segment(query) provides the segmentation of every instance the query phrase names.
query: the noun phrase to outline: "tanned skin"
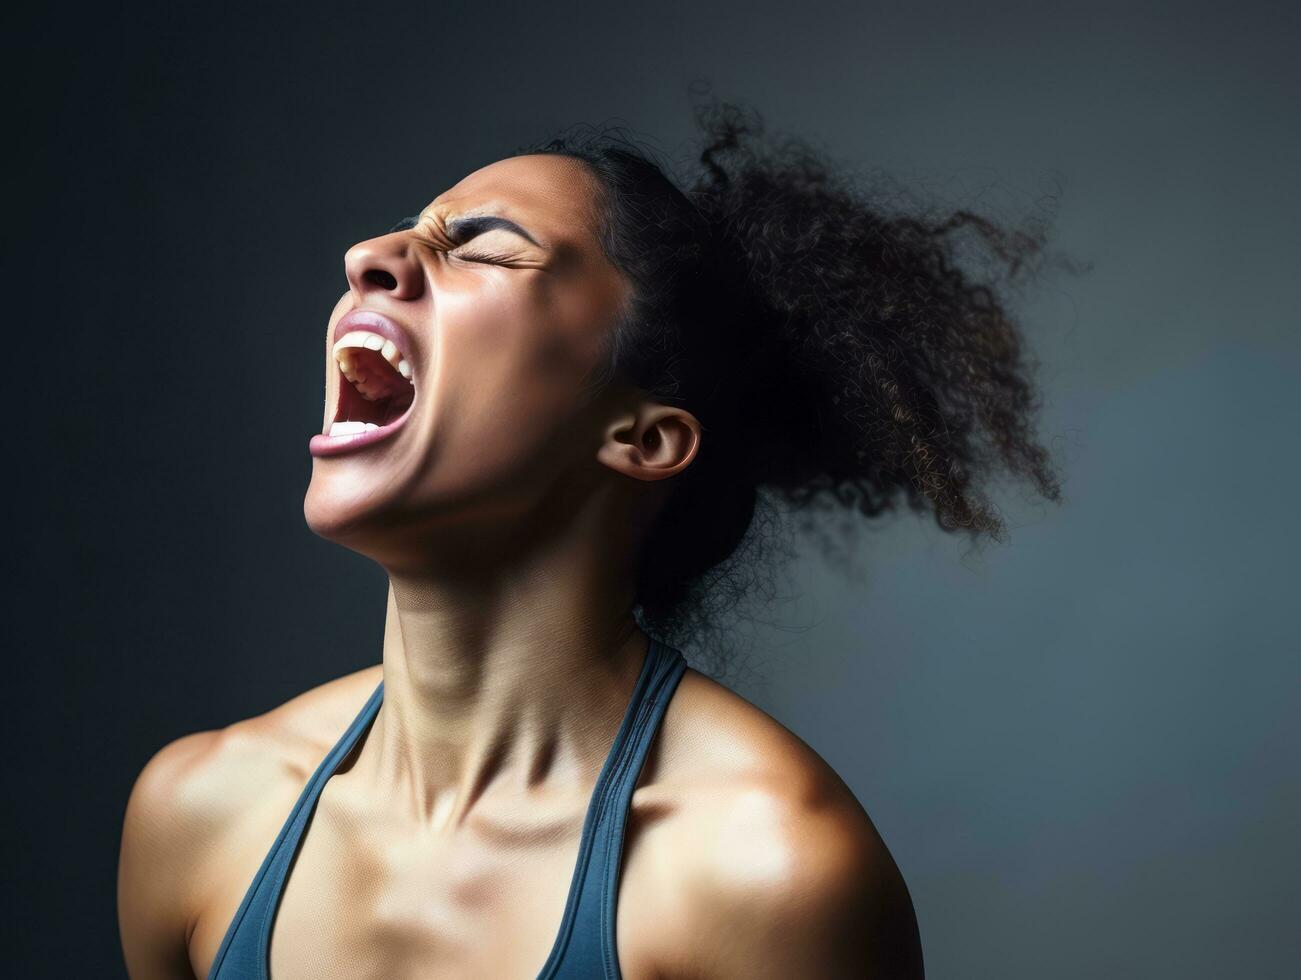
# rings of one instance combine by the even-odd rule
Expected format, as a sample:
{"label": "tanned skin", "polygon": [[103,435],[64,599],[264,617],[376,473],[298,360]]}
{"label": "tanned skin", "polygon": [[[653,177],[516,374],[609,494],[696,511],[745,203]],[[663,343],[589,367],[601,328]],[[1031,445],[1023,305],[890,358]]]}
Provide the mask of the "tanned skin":
{"label": "tanned skin", "polygon": [[[358,243],[344,257],[349,287],[329,319],[323,432],[335,418],[342,380],[330,349],[337,320],[353,309],[374,310],[401,324],[411,343],[416,399],[407,423],[389,439],[347,454],[315,458],[303,512],[313,532],[376,561],[390,578],[381,663],[325,684],[257,716],[180,738],[159,750],[136,779],[125,814],[118,879],[119,929],[131,980],[205,979],[232,917],[304,784],[383,678],[385,698],[372,727],[325,786],[283,891],[269,947],[273,980],[354,980],[358,977],[535,980],[558,930],[590,795],[650,642],[633,620],[633,558],[673,476],[689,466],[700,445],[702,426],[692,414],[617,384],[591,396],[602,340],[631,287],[603,255],[596,233],[596,182],[580,162],[560,156],[530,155],[500,160],[469,175],[425,207],[417,227]],[[863,808],[829,765],[789,730],[730,690],[689,668],[671,702],[631,802],[617,906],[617,953],[625,980],[915,980],[923,975],[916,920],[903,878]],[[468,213],[507,216],[534,240],[499,226],[459,241],[447,226]]]}

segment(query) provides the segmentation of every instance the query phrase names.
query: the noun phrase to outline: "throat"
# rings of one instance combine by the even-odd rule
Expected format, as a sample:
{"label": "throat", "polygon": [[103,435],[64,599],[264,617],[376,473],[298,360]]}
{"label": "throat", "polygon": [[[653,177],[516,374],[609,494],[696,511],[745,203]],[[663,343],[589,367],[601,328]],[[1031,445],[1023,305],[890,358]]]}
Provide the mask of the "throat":
{"label": "throat", "polygon": [[383,702],[355,770],[365,783],[363,796],[371,800],[387,800],[392,810],[437,836],[449,835],[468,822],[511,823],[506,815],[538,808],[559,824],[584,810],[628,710],[639,675],[648,662],[649,650],[630,642],[617,660],[580,666],[557,661],[543,668],[526,657],[502,655],[509,672],[483,666],[459,683],[446,683],[448,673],[437,672],[444,683],[433,682],[430,671],[385,653]]}

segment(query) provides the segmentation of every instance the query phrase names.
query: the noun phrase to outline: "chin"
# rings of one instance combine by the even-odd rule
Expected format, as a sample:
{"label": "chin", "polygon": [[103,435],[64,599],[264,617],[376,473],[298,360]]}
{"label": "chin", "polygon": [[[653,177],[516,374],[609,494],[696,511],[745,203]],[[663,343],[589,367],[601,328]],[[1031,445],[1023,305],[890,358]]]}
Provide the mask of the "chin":
{"label": "chin", "polygon": [[336,480],[327,488],[321,485],[319,479],[314,479],[304,496],[303,513],[308,527],[321,538],[343,544],[354,541],[369,528],[374,528],[382,522],[373,491],[363,486],[356,486],[351,493]]}

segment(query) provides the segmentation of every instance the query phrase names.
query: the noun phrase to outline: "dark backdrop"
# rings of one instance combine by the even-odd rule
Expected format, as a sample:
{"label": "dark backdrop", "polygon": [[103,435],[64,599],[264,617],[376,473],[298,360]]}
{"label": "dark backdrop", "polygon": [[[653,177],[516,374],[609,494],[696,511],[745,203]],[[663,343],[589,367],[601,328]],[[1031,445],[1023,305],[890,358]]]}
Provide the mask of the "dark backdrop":
{"label": "dark backdrop", "polygon": [[748,639],[757,669],[739,689],[811,743],[842,773],[881,827],[913,889],[931,977],[1295,977],[1299,912],[1298,645],[1290,620],[1297,524],[1298,250],[1297,13],[1281,4],[737,3],[703,5],[391,4],[241,11],[219,4],[92,12],[30,8],[10,21],[8,302],[7,457],[16,582],[8,591],[9,712],[7,976],[118,976],[114,883],[122,808],[139,767],[167,740],[247,716],[379,657],[385,582],[377,568],[312,536],[300,515],[322,395],[321,332],[343,283],[343,249],[418,208],[471,169],[570,124],[621,119],[671,154],[691,135],[687,82],[703,79],[855,167],[886,169],[924,193],[1014,216],[1060,191],[1057,244],[1094,267],[1085,277],[1054,279],[1025,300],[1024,314],[1047,396],[1043,431],[1067,471],[1063,506],[1042,506],[1009,487],[1010,543],[975,556],[919,519],[896,519],[863,539],[864,576],[850,578],[805,547],[787,593]]}

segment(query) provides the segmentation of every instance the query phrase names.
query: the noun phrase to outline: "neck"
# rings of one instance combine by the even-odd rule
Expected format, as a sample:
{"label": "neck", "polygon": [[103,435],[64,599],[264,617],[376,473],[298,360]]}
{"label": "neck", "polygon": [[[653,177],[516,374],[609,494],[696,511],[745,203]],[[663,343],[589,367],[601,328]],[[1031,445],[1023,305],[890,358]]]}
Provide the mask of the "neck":
{"label": "neck", "polygon": [[600,556],[579,553],[562,560],[552,553],[545,562],[498,564],[492,573],[478,567],[468,582],[465,568],[390,572],[383,650],[384,701],[352,769],[365,801],[437,833],[452,833],[476,806],[493,809],[488,800],[515,801],[545,785],[565,793],[593,785],[627,705],[650,643],[632,616],[631,589],[600,574]]}

